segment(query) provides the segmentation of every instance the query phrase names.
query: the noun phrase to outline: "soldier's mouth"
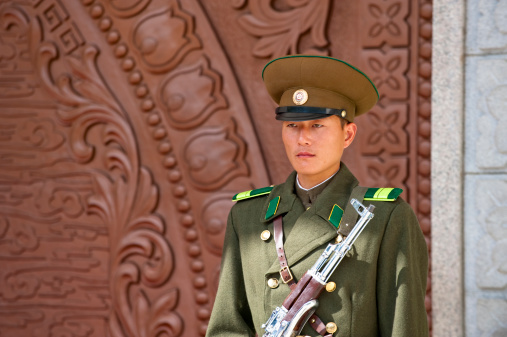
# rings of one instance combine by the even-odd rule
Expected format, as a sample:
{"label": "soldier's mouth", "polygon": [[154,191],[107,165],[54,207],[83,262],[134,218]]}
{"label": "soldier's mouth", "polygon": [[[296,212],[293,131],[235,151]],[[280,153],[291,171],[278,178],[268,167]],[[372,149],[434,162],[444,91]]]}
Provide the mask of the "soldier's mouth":
{"label": "soldier's mouth", "polygon": [[299,158],[310,158],[315,156],[316,155],[306,152],[301,152],[296,155]]}

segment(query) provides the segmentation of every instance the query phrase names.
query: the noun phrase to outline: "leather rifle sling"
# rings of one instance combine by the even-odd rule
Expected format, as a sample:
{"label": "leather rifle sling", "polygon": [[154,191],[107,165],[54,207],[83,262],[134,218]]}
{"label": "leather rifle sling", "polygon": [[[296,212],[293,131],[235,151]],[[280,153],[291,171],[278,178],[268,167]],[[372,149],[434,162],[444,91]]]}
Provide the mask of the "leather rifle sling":
{"label": "leather rifle sling", "polygon": [[[281,277],[284,283],[288,284],[291,290],[295,288],[296,283],[290,271],[286,258],[284,250],[283,241],[283,225],[282,216],[280,215],[274,219],[274,234],[275,244],[279,261],[281,267],[280,272]],[[309,319],[310,324],[314,330],[324,337],[332,337],[332,334],[326,334],[326,326],[319,317],[314,314]]]}

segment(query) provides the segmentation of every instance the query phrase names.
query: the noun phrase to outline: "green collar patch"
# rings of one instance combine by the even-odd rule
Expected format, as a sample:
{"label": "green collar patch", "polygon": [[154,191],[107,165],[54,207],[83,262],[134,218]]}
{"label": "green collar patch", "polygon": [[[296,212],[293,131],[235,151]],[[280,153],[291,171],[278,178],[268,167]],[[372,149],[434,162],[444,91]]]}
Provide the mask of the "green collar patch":
{"label": "green collar patch", "polygon": [[398,188],[369,188],[365,194],[364,199],[364,200],[375,201],[395,201],[403,191],[402,189]]}
{"label": "green collar patch", "polygon": [[278,209],[278,206],[281,198],[278,196],[270,201],[266,212],[265,217],[266,220],[275,215]]}
{"label": "green collar patch", "polygon": [[328,219],[328,220],[332,225],[338,229],[340,226],[340,225],[344,211],[337,205],[335,204],[333,207]]}
{"label": "green collar patch", "polygon": [[256,189],[239,193],[233,196],[232,201],[236,201],[243,200],[263,195],[268,194],[270,193],[273,188],[273,186],[268,186],[270,187],[259,188],[261,189]]}

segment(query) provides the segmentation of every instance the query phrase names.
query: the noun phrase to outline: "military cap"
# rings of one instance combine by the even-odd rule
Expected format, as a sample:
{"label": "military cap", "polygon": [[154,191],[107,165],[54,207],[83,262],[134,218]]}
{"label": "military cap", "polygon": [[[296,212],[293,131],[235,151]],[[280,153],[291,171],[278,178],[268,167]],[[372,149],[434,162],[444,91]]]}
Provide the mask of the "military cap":
{"label": "military cap", "polygon": [[268,92],[272,98],[279,106],[276,110],[276,120],[298,121],[318,119],[332,115],[337,115],[351,122],[355,117],[367,112],[375,105],[379,98],[378,92],[374,84],[364,73],[355,67],[341,60],[329,57],[312,55],[296,55],[277,58],[271,61],[263,68],[262,77]]}

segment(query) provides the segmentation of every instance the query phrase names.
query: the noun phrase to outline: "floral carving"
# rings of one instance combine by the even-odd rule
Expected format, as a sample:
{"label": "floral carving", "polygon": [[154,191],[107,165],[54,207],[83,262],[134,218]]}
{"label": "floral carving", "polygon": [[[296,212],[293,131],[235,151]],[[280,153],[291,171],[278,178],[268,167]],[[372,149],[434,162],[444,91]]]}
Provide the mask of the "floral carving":
{"label": "floral carving", "polygon": [[370,1],[366,4],[367,8],[365,12],[366,16],[365,21],[367,25],[363,31],[364,33],[365,45],[370,46],[379,46],[386,42],[391,46],[398,46],[407,45],[409,40],[409,29],[408,24],[405,20],[409,13],[409,2],[396,0],[394,1]]}
{"label": "floral carving", "polygon": [[361,142],[361,149],[364,154],[379,154],[386,149],[393,154],[408,153],[408,136],[404,128],[407,122],[407,107],[403,104],[393,104],[382,110],[376,109],[365,115],[366,121],[362,120],[362,132],[367,134],[360,138]]}
{"label": "floral carving", "polygon": [[202,123],[211,115],[219,109],[223,109],[227,107],[227,103],[222,91],[222,83],[221,78],[217,72],[210,68],[208,59],[201,59],[199,62],[191,66],[178,69],[171,73],[167,79],[162,83],[160,91],[159,98],[166,111],[172,126],[179,129],[184,129],[193,128]]}
{"label": "floral carving", "polygon": [[182,10],[177,0],[169,0],[169,8],[161,12],[151,14],[139,22],[134,30],[133,37],[133,41],[144,62],[150,71],[157,73],[169,71],[176,67],[189,52],[200,47],[200,43],[194,31],[194,21],[191,15]]}
{"label": "floral carving", "polygon": [[[239,19],[239,25],[248,33],[259,38],[253,49],[253,55],[260,58],[277,57],[289,54],[295,54],[302,53],[327,55],[330,52],[325,48],[329,43],[325,33],[326,23],[328,19],[330,2],[329,0],[287,0],[288,9],[284,10],[278,10],[272,7],[274,2],[270,0],[248,1],[249,14],[243,14]],[[311,47],[306,50],[301,50],[299,47],[302,35],[308,32],[310,30]],[[237,7],[243,6],[243,3],[238,3]]]}
{"label": "floral carving", "polygon": [[[67,56],[64,60],[71,73],[53,78],[49,65],[56,57],[58,49],[51,43],[42,43],[39,50],[40,74],[47,91],[60,103],[59,120],[70,128],[70,147],[76,161],[83,163],[95,162],[104,164],[104,170],[93,173],[93,194],[87,199],[87,212],[98,216],[109,230],[111,262],[110,269],[110,288],[113,308],[109,319],[111,336],[156,336],[162,333],[172,336],[178,336],[182,329],[181,318],[174,311],[177,301],[177,288],[164,296],[150,300],[145,289],[159,287],[166,282],[173,270],[173,253],[163,235],[165,226],[161,218],[153,213],[158,201],[158,191],[148,170],[140,165],[134,137],[131,128],[118,105],[103,82],[96,68],[97,48],[92,46],[85,46],[81,58]],[[87,138],[95,127],[103,133],[101,156],[96,155],[95,147]]]}
{"label": "floral carving", "polygon": [[382,96],[386,96],[391,99],[407,99],[409,91],[408,84],[408,79],[405,75],[408,70],[408,50],[392,50],[385,54],[383,52],[376,50],[365,52],[366,58],[366,67],[364,71],[368,74],[377,87]]}
{"label": "floral carving", "polygon": [[185,144],[184,149],[186,165],[192,182],[194,182],[196,188],[208,190],[213,190],[219,188],[237,176],[248,176],[248,168],[245,161],[246,148],[246,144],[236,132],[236,123],[232,118],[227,126],[221,127],[211,127],[199,130],[192,135]]}

